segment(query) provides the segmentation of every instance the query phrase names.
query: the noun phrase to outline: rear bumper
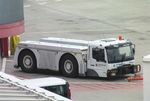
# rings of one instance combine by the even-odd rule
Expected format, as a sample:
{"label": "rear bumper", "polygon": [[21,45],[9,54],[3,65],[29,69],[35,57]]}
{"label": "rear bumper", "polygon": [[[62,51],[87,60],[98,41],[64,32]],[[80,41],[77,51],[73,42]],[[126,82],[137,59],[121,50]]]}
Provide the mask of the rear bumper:
{"label": "rear bumper", "polygon": [[125,65],[121,66],[116,69],[108,70],[107,73],[107,77],[111,77],[124,76],[130,74],[135,74],[140,72],[141,70],[141,66],[139,65]]}

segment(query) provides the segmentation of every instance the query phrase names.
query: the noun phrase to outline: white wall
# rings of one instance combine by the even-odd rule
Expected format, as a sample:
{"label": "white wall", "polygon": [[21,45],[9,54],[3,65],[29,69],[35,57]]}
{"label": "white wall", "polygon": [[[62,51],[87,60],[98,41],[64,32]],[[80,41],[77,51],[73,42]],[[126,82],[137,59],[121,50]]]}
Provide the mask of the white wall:
{"label": "white wall", "polygon": [[144,73],[144,101],[150,101],[150,55],[146,55],[148,56],[144,56],[143,59],[143,63],[142,66],[144,71],[143,75]]}

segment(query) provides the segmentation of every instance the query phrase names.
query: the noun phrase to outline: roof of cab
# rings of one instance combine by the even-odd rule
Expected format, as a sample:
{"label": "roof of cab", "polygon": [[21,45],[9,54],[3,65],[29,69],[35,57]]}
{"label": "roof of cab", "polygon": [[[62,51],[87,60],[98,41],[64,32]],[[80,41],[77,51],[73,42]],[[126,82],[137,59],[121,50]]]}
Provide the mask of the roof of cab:
{"label": "roof of cab", "polygon": [[64,79],[53,77],[48,77],[46,78],[40,78],[32,79],[22,80],[22,84],[23,83],[27,85],[41,87],[49,86],[60,85],[65,85],[67,81],[64,80]]}
{"label": "roof of cab", "polygon": [[93,43],[91,44],[95,45],[93,44],[98,45],[99,45],[103,47],[104,47],[117,44],[121,44],[126,43],[131,41],[124,39],[120,40],[116,38],[105,38],[107,39],[102,39],[93,41]]}

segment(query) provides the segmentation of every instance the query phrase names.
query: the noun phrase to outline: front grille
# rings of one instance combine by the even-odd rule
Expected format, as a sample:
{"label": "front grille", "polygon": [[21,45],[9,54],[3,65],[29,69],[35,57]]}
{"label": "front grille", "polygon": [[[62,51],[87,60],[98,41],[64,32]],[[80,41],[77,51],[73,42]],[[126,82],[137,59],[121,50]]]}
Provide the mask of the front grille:
{"label": "front grille", "polygon": [[128,74],[133,72],[132,68],[131,67],[133,66],[129,65],[124,65],[120,67],[118,67],[118,73],[116,74],[121,75]]}

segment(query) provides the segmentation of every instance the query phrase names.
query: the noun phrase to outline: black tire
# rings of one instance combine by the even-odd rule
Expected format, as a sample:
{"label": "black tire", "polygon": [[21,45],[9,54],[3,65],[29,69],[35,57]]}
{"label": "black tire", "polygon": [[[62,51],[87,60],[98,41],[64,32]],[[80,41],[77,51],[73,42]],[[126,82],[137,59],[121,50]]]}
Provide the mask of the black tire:
{"label": "black tire", "polygon": [[71,77],[76,77],[78,74],[78,65],[77,61],[74,56],[70,55],[71,54],[67,54],[65,55],[61,58],[59,67],[60,67],[61,72],[64,76]]}
{"label": "black tire", "polygon": [[25,50],[20,53],[18,62],[20,67],[21,67],[22,71],[30,73],[32,72],[36,72],[35,71],[37,67],[35,66],[37,66],[36,63],[36,59],[34,54],[29,50]]}

